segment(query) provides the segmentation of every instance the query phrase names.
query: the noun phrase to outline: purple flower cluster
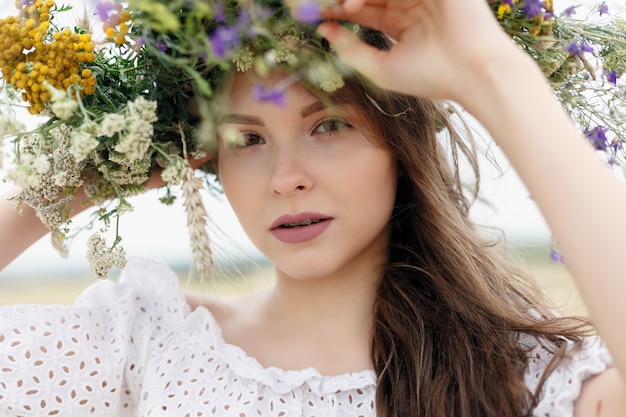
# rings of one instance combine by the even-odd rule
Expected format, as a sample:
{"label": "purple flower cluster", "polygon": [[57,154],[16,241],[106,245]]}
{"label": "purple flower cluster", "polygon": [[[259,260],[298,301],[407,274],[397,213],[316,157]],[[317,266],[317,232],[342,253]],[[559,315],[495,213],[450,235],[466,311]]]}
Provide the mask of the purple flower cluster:
{"label": "purple flower cluster", "polygon": [[599,15],[601,16],[604,14],[610,14],[609,12],[609,8],[608,4],[604,1],[599,5],[598,12],[599,10]]}
{"label": "purple flower cluster", "polygon": [[17,5],[16,3],[17,8],[21,9],[34,3],[35,3],[35,0],[18,0]]}
{"label": "purple flower cluster", "polygon": [[[590,141],[592,145],[596,150],[603,151],[607,150],[609,146],[607,135],[607,129],[601,126],[597,126],[590,130],[589,129],[585,130],[585,135]],[[615,144],[611,144],[611,147],[620,146]]]}
{"label": "purple flower cluster", "polygon": [[255,84],[252,89],[252,97],[259,102],[269,102],[281,107],[285,107],[285,90],[282,88],[276,88],[272,89],[263,84]]}
{"label": "purple flower cluster", "polygon": [[[217,22],[222,23],[209,36],[209,40],[211,44],[213,52],[216,58],[221,60],[229,55],[240,46],[245,39],[251,38],[255,35],[250,15],[247,10],[243,10],[234,23],[230,24],[225,24],[225,17],[222,10],[218,7],[215,17]],[[259,18],[268,12],[260,9],[256,11]]]}
{"label": "purple flower cluster", "polygon": [[523,7],[524,14],[529,18],[532,18],[536,16],[541,14],[546,7],[545,2],[538,0],[524,0]]}
{"label": "purple flower cluster", "polygon": [[575,14],[576,14],[576,8],[579,6],[569,6],[563,11],[562,15],[566,17],[570,17]]}
{"label": "purple flower cluster", "polygon": [[618,75],[617,71],[609,71],[605,69],[604,71],[604,75],[608,82],[614,85],[618,84],[617,83]]}
{"label": "purple flower cluster", "polygon": [[209,37],[212,47],[213,52],[218,59],[222,59],[241,44],[241,41],[239,29],[235,26],[224,25],[226,26],[219,26]]}
{"label": "purple flower cluster", "polygon": [[553,248],[550,252],[550,257],[552,261],[558,263],[563,263],[564,265],[565,261],[564,257],[561,253],[554,249]]}
{"label": "purple flower cluster", "polygon": [[590,53],[594,52],[594,48],[586,43],[584,39],[579,42],[575,41],[565,47],[565,49],[570,55],[575,56],[581,56],[585,53]]}
{"label": "purple flower cluster", "polygon": [[122,5],[118,1],[104,0],[96,3],[96,9],[95,14],[99,17],[100,21],[104,23],[108,23],[112,26],[116,26],[119,22],[116,20],[119,13],[122,9]]}
{"label": "purple flower cluster", "polygon": [[296,20],[311,24],[315,24],[320,22],[322,17],[321,10],[316,0],[308,0],[298,5],[294,12],[293,16]]}

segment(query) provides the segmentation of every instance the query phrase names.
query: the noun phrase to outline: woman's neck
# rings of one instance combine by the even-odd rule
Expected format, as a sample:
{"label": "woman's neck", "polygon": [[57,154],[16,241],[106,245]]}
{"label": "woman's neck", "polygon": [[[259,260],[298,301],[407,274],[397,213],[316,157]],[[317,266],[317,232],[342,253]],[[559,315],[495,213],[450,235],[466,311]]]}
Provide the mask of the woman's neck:
{"label": "woman's neck", "polygon": [[370,353],[373,319],[373,307],[382,269],[363,271],[344,272],[339,275],[302,280],[288,277],[278,271],[275,285],[259,292],[228,301],[226,309],[216,314],[225,340],[240,347],[264,366],[292,370],[314,368],[324,375],[336,375],[356,372],[371,368]]}

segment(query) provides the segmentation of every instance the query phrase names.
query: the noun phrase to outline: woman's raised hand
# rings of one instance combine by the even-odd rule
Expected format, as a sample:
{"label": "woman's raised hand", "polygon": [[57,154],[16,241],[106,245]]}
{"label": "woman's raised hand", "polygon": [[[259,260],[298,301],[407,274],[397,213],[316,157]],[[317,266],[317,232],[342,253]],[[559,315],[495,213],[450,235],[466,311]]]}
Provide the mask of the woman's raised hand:
{"label": "woman's raised hand", "polygon": [[361,42],[354,34],[337,24],[330,22],[322,24],[319,30],[331,43],[342,60],[381,87],[387,89],[413,95],[432,98],[447,98],[462,102],[471,91],[468,87],[491,67],[492,62],[508,49],[514,53],[519,52],[501,28],[485,0],[346,0],[338,7],[329,8],[324,14],[325,19],[345,20],[382,31],[397,41],[391,51],[380,51]]}

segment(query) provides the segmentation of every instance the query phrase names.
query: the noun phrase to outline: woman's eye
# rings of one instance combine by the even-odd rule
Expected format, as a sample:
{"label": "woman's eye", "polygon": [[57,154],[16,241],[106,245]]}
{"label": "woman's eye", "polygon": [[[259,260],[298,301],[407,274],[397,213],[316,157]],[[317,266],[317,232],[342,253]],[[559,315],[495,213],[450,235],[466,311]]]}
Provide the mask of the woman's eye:
{"label": "woman's eye", "polygon": [[260,145],[266,143],[263,137],[255,133],[240,133],[240,137],[238,142],[237,147],[241,148],[252,147],[250,146]]}
{"label": "woman's eye", "polygon": [[329,134],[333,134],[345,129],[353,127],[348,123],[340,119],[332,118],[323,120],[314,128],[313,133]]}

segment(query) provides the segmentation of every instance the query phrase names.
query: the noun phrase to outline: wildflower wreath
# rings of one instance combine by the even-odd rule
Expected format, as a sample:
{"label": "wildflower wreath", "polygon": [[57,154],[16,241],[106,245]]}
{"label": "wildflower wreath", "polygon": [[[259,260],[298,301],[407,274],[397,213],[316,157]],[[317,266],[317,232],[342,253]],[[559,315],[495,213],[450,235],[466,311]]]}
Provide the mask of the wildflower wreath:
{"label": "wildflower wreath", "polygon": [[[125,257],[118,228],[120,215],[132,209],[127,197],[146,191],[147,180],[158,171],[166,185],[166,194],[160,200],[168,205],[175,197],[170,188],[180,184],[187,213],[194,261],[200,275],[208,275],[212,266],[205,212],[199,192],[203,185],[188,162],[190,156],[201,157],[216,148],[217,89],[230,72],[254,70],[262,74],[278,66],[290,73],[289,82],[305,81],[329,93],[341,87],[349,71],[331,53],[315,32],[322,7],[330,6],[334,0],[299,0],[292,13],[278,0],[128,0],[100,0],[95,7],[101,27],[57,27],[55,17],[70,8],[51,0],[16,0],[16,15],[0,20],[0,143],[12,141],[12,156],[6,177],[23,189],[14,199],[17,205],[26,204],[34,208],[42,222],[51,230],[53,245],[63,254],[76,232],[69,227],[69,204],[81,188],[96,209],[93,221],[101,221],[105,227],[115,224],[115,238],[110,247],[98,233],[90,237],[88,256],[93,274],[105,278],[112,267],[123,268]],[[554,88],[555,94],[596,148],[607,156],[607,163],[624,164],[625,87],[621,78],[626,68],[626,20],[609,17],[599,24],[573,18],[574,7],[557,16],[550,0],[489,0],[493,11],[512,39],[535,59]],[[271,89],[259,83],[250,93],[257,99],[282,105],[285,84]],[[19,122],[14,109],[25,106],[30,113],[42,116],[41,123],[32,129]],[[611,17],[604,2],[594,12],[601,16]],[[97,42],[94,33],[102,34]]]}

